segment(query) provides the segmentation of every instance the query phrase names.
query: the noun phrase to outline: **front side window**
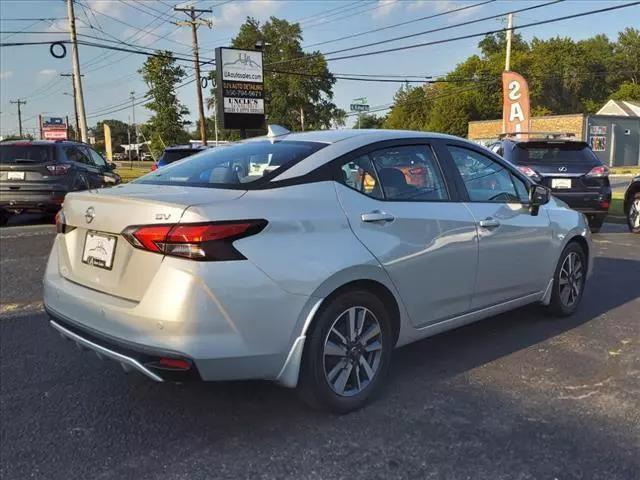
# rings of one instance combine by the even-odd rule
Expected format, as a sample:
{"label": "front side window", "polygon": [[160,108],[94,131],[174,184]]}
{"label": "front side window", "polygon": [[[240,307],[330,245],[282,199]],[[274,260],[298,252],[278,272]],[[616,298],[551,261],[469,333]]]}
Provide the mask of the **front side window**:
{"label": "front side window", "polygon": [[517,190],[514,181],[522,182],[510,172],[511,171],[492,159],[476,151],[456,146],[447,146],[450,152],[467,190],[470,200],[474,202],[519,203],[526,201],[523,197],[527,187],[523,184]]}
{"label": "front side window", "polygon": [[106,162],[102,156],[93,150],[92,149],[88,149],[92,162],[95,166],[102,168],[106,168],[107,166]]}
{"label": "front side window", "polygon": [[448,200],[448,195],[444,180],[430,147],[426,145],[412,145],[387,148],[373,152],[370,155],[379,177],[386,200],[428,201],[439,200]]}
{"label": "front side window", "polygon": [[208,149],[187,158],[150,173],[134,181],[135,183],[205,187],[249,189],[268,182],[283,171],[323,148],[326,144],[317,142],[257,140]]}

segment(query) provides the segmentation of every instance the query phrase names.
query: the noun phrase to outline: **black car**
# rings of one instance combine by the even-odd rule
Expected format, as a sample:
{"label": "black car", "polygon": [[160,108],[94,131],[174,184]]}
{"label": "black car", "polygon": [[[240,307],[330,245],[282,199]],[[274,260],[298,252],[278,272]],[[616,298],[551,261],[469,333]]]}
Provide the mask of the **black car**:
{"label": "black car", "polygon": [[69,192],[114,185],[120,182],[120,177],[113,172],[116,164],[108,164],[105,159],[88,145],[79,142],[67,141],[38,141],[18,140],[0,142],[0,223],[5,224],[11,215],[24,212],[40,212],[53,214],[59,210],[65,196]]}
{"label": "black car", "polygon": [[151,170],[155,170],[162,167],[170,164],[174,162],[195,154],[208,148],[209,147],[198,145],[173,145],[166,148],[156,163],[152,164]]}
{"label": "black car", "polygon": [[629,228],[631,232],[640,234],[640,175],[637,175],[632,181],[625,194],[623,205]]}
{"label": "black car", "polygon": [[585,214],[589,220],[590,227],[593,232],[599,231],[608,212],[611,200],[611,189],[609,179],[609,170],[597,157],[586,142],[563,138],[546,138],[523,140],[506,138],[488,147],[512,163],[522,172],[533,180],[551,189],[553,195],[566,203],[572,208]]}

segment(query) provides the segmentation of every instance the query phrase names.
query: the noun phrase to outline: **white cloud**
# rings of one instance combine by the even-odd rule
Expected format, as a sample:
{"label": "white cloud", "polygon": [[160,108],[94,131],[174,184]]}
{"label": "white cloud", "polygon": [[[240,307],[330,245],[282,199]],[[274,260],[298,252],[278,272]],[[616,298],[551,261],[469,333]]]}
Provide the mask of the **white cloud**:
{"label": "white cloud", "polygon": [[[446,0],[417,0],[409,4],[408,10],[418,10],[424,7],[431,7],[435,13],[441,13],[471,5],[468,1]],[[472,15],[478,10],[471,8],[470,8],[453,13],[448,18],[464,18]]]}
{"label": "white cloud", "polygon": [[259,20],[264,20],[273,14],[281,7],[282,3],[275,0],[249,0],[241,2],[232,2],[222,6],[220,12],[216,13],[214,8],[214,15],[213,24],[214,28],[219,27],[236,27],[242,24],[248,16],[253,17]]}
{"label": "white cloud", "polygon": [[8,70],[6,71],[0,71],[0,80],[5,80],[13,76],[14,72],[12,70]]}
{"label": "white cloud", "polygon": [[38,74],[42,76],[52,76],[57,74],[58,73],[56,70],[52,69],[43,69],[39,71]]}
{"label": "white cloud", "polygon": [[[91,0],[87,3],[89,7],[96,12],[104,13],[104,14],[115,17],[122,18],[126,8],[126,4],[119,2],[111,0]],[[80,16],[78,11],[77,11],[79,7],[76,4],[75,11],[76,17]],[[90,12],[87,12],[90,18],[92,18]]]}
{"label": "white cloud", "polygon": [[377,8],[373,9],[371,14],[372,18],[380,18],[388,16],[392,11],[396,9],[401,3],[396,0],[379,0]]}

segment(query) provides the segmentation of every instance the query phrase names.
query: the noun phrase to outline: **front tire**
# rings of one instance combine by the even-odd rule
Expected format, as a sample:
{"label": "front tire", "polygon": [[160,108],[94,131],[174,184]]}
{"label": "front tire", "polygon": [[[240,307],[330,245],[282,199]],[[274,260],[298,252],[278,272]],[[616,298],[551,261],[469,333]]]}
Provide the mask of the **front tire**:
{"label": "front tire", "polygon": [[571,242],[566,246],[561,255],[554,276],[554,280],[551,301],[548,308],[553,315],[560,317],[564,317],[572,315],[578,307],[583,294],[586,280],[587,268],[587,260],[586,255],[582,247],[577,242]]}
{"label": "front tire", "polygon": [[299,392],[303,400],[313,408],[344,414],[360,408],[379,392],[389,367],[394,340],[389,313],[382,301],[370,292],[362,290],[345,291],[332,299],[318,314],[307,336],[302,365]]}
{"label": "front tire", "polygon": [[589,224],[590,229],[591,233],[599,233],[601,229],[604,222],[604,216],[595,216],[590,219]]}
{"label": "front tire", "polygon": [[640,234],[640,192],[636,192],[631,198],[628,209],[626,213],[627,221],[629,229],[633,233]]}

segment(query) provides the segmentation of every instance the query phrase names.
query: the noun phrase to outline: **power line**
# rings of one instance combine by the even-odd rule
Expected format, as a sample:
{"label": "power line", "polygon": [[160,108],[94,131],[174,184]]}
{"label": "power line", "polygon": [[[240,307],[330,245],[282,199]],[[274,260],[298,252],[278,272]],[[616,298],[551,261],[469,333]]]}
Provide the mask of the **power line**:
{"label": "power line", "polygon": [[304,49],[336,42],[382,31],[407,25],[413,23],[430,19],[478,7],[490,3],[497,1],[495,0],[486,0],[482,2],[470,5],[463,6],[435,14],[413,19],[406,21],[357,33],[348,35],[334,39],[315,43],[303,46]]}

